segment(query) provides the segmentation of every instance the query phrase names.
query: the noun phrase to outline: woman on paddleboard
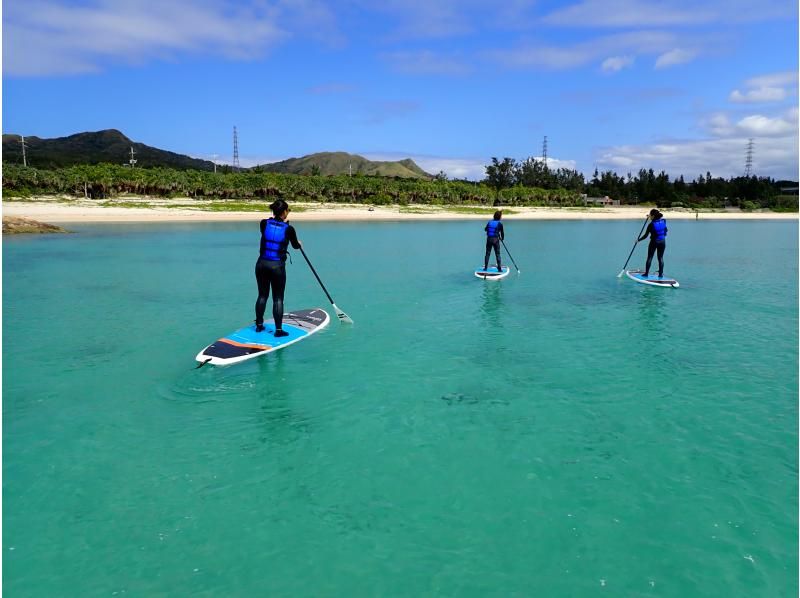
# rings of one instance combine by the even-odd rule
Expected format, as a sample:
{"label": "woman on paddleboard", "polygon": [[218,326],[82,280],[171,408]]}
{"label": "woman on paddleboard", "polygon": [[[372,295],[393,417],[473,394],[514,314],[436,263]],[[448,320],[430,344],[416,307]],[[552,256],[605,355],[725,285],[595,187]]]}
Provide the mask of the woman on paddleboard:
{"label": "woman on paddleboard", "polygon": [[503,224],[501,223],[502,213],[499,209],[494,214],[493,219],[487,223],[485,230],[487,235],[485,256],[484,263],[484,271],[487,271],[490,256],[492,249],[494,249],[497,265],[498,272],[502,272],[501,262],[500,243],[504,238],[504,233]]}
{"label": "woman on paddleboard", "polygon": [[281,329],[284,309],[283,303],[286,280],[285,264],[289,242],[295,250],[301,248],[295,229],[287,223],[290,208],[284,200],[278,199],[269,206],[273,213],[273,217],[261,220],[260,225],[261,234],[259,258],[254,269],[258,287],[258,298],[255,305],[256,319],[256,332],[264,332],[263,320],[266,306],[271,287],[273,299],[273,316],[275,324],[274,337],[284,337],[289,335]]}
{"label": "woman on paddleboard", "polygon": [[654,254],[657,254],[659,266],[658,274],[659,278],[663,277],[664,264],[663,259],[666,237],[668,232],[666,221],[658,210],[654,208],[649,213],[651,221],[644,233],[636,242],[642,242],[649,234],[650,238],[644,276],[645,277],[649,276],[649,272]]}

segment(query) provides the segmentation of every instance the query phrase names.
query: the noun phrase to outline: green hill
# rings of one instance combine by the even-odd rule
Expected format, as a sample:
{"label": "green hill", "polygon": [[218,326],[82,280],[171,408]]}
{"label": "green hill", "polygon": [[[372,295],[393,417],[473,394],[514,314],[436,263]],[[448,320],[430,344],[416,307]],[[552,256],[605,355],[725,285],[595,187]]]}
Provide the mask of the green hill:
{"label": "green hill", "polygon": [[423,170],[411,159],[406,159],[399,161],[371,161],[361,156],[342,152],[321,152],[298,158],[291,158],[283,161],[257,166],[262,170],[268,172],[299,174],[318,174],[323,176],[349,174],[352,166],[352,174],[421,179],[428,179],[432,176]]}
{"label": "green hill", "polygon": [[[41,169],[49,169],[80,164],[94,164],[101,163],[128,164],[131,146],[135,150],[136,167],[167,167],[181,170],[192,169],[210,171],[215,168],[211,161],[203,160],[163,150],[132,141],[118,130],[110,129],[96,132],[86,132],[60,138],[45,139],[33,136],[25,138],[28,165]],[[23,160],[19,134],[3,134],[2,139],[3,161],[7,163],[22,164]]]}

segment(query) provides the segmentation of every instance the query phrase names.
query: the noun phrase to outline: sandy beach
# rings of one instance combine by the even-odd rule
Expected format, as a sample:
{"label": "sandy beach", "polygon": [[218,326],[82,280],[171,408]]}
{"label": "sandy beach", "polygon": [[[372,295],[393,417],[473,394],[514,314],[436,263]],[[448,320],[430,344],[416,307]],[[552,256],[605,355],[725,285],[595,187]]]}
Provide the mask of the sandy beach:
{"label": "sandy beach", "polygon": [[[2,201],[3,216],[21,217],[49,223],[100,222],[170,222],[243,221],[260,219],[269,211],[265,202],[263,211],[222,211],[211,208],[211,203],[187,199],[162,200],[146,198],[125,198],[124,205],[114,205],[114,201],[73,200],[69,202],[56,198],[33,198],[29,201]],[[291,219],[297,222],[310,221],[373,221],[486,219],[494,208],[483,206],[461,207],[416,205],[410,206],[376,206],[314,203],[304,204],[294,203]],[[504,209],[504,218],[508,220],[604,220],[623,219],[642,220],[646,215],[650,206],[616,206],[595,208],[555,207],[513,207]],[[662,209],[666,218],[677,219],[753,220],[775,219],[798,220],[798,213],[742,212],[737,210],[719,211],[698,211],[683,209]],[[199,208],[189,207],[190,202]]]}

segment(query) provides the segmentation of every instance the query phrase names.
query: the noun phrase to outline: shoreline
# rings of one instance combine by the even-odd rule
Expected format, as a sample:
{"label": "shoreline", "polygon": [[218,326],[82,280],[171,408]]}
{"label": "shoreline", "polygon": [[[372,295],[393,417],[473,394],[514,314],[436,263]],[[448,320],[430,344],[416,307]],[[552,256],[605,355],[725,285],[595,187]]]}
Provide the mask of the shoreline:
{"label": "shoreline", "polygon": [[[219,222],[260,220],[268,215],[267,202],[252,202],[258,206],[264,206],[262,211],[220,211],[187,207],[187,202],[207,206],[212,202],[201,202],[189,199],[161,200],[137,198],[126,198],[117,206],[106,200],[73,200],[67,203],[57,198],[34,198],[29,201],[2,201],[2,216],[20,217],[51,223]],[[364,221],[482,220],[490,217],[495,208],[483,206],[436,206],[424,205],[402,206],[374,206],[351,204],[314,203],[292,203],[296,209],[290,216],[296,222],[329,221]],[[511,207],[503,209],[505,220],[643,220],[651,206],[610,206],[593,208],[573,207]],[[687,208],[661,209],[666,218],[698,220],[798,220],[798,213],[724,211],[695,211]]]}

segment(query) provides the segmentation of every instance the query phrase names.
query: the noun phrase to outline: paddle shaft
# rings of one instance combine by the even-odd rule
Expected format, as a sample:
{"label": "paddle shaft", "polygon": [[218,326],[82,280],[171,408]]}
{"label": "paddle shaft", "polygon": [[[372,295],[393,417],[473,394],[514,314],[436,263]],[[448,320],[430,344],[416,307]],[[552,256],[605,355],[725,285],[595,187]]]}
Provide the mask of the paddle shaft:
{"label": "paddle shaft", "polygon": [[644,230],[649,220],[649,216],[647,216],[633,246],[626,261],[620,274],[620,276],[627,266],[638,243],[642,233]]}
{"label": "paddle shaft", "polygon": [[509,256],[509,257],[517,270],[518,270],[519,273],[519,269],[513,257],[510,253],[505,244],[503,239],[500,239],[502,244]]}
{"label": "paddle shaft", "polygon": [[301,246],[300,250],[304,258],[328,299],[333,306],[334,301],[329,293],[326,288],[306,254],[303,248]]}

